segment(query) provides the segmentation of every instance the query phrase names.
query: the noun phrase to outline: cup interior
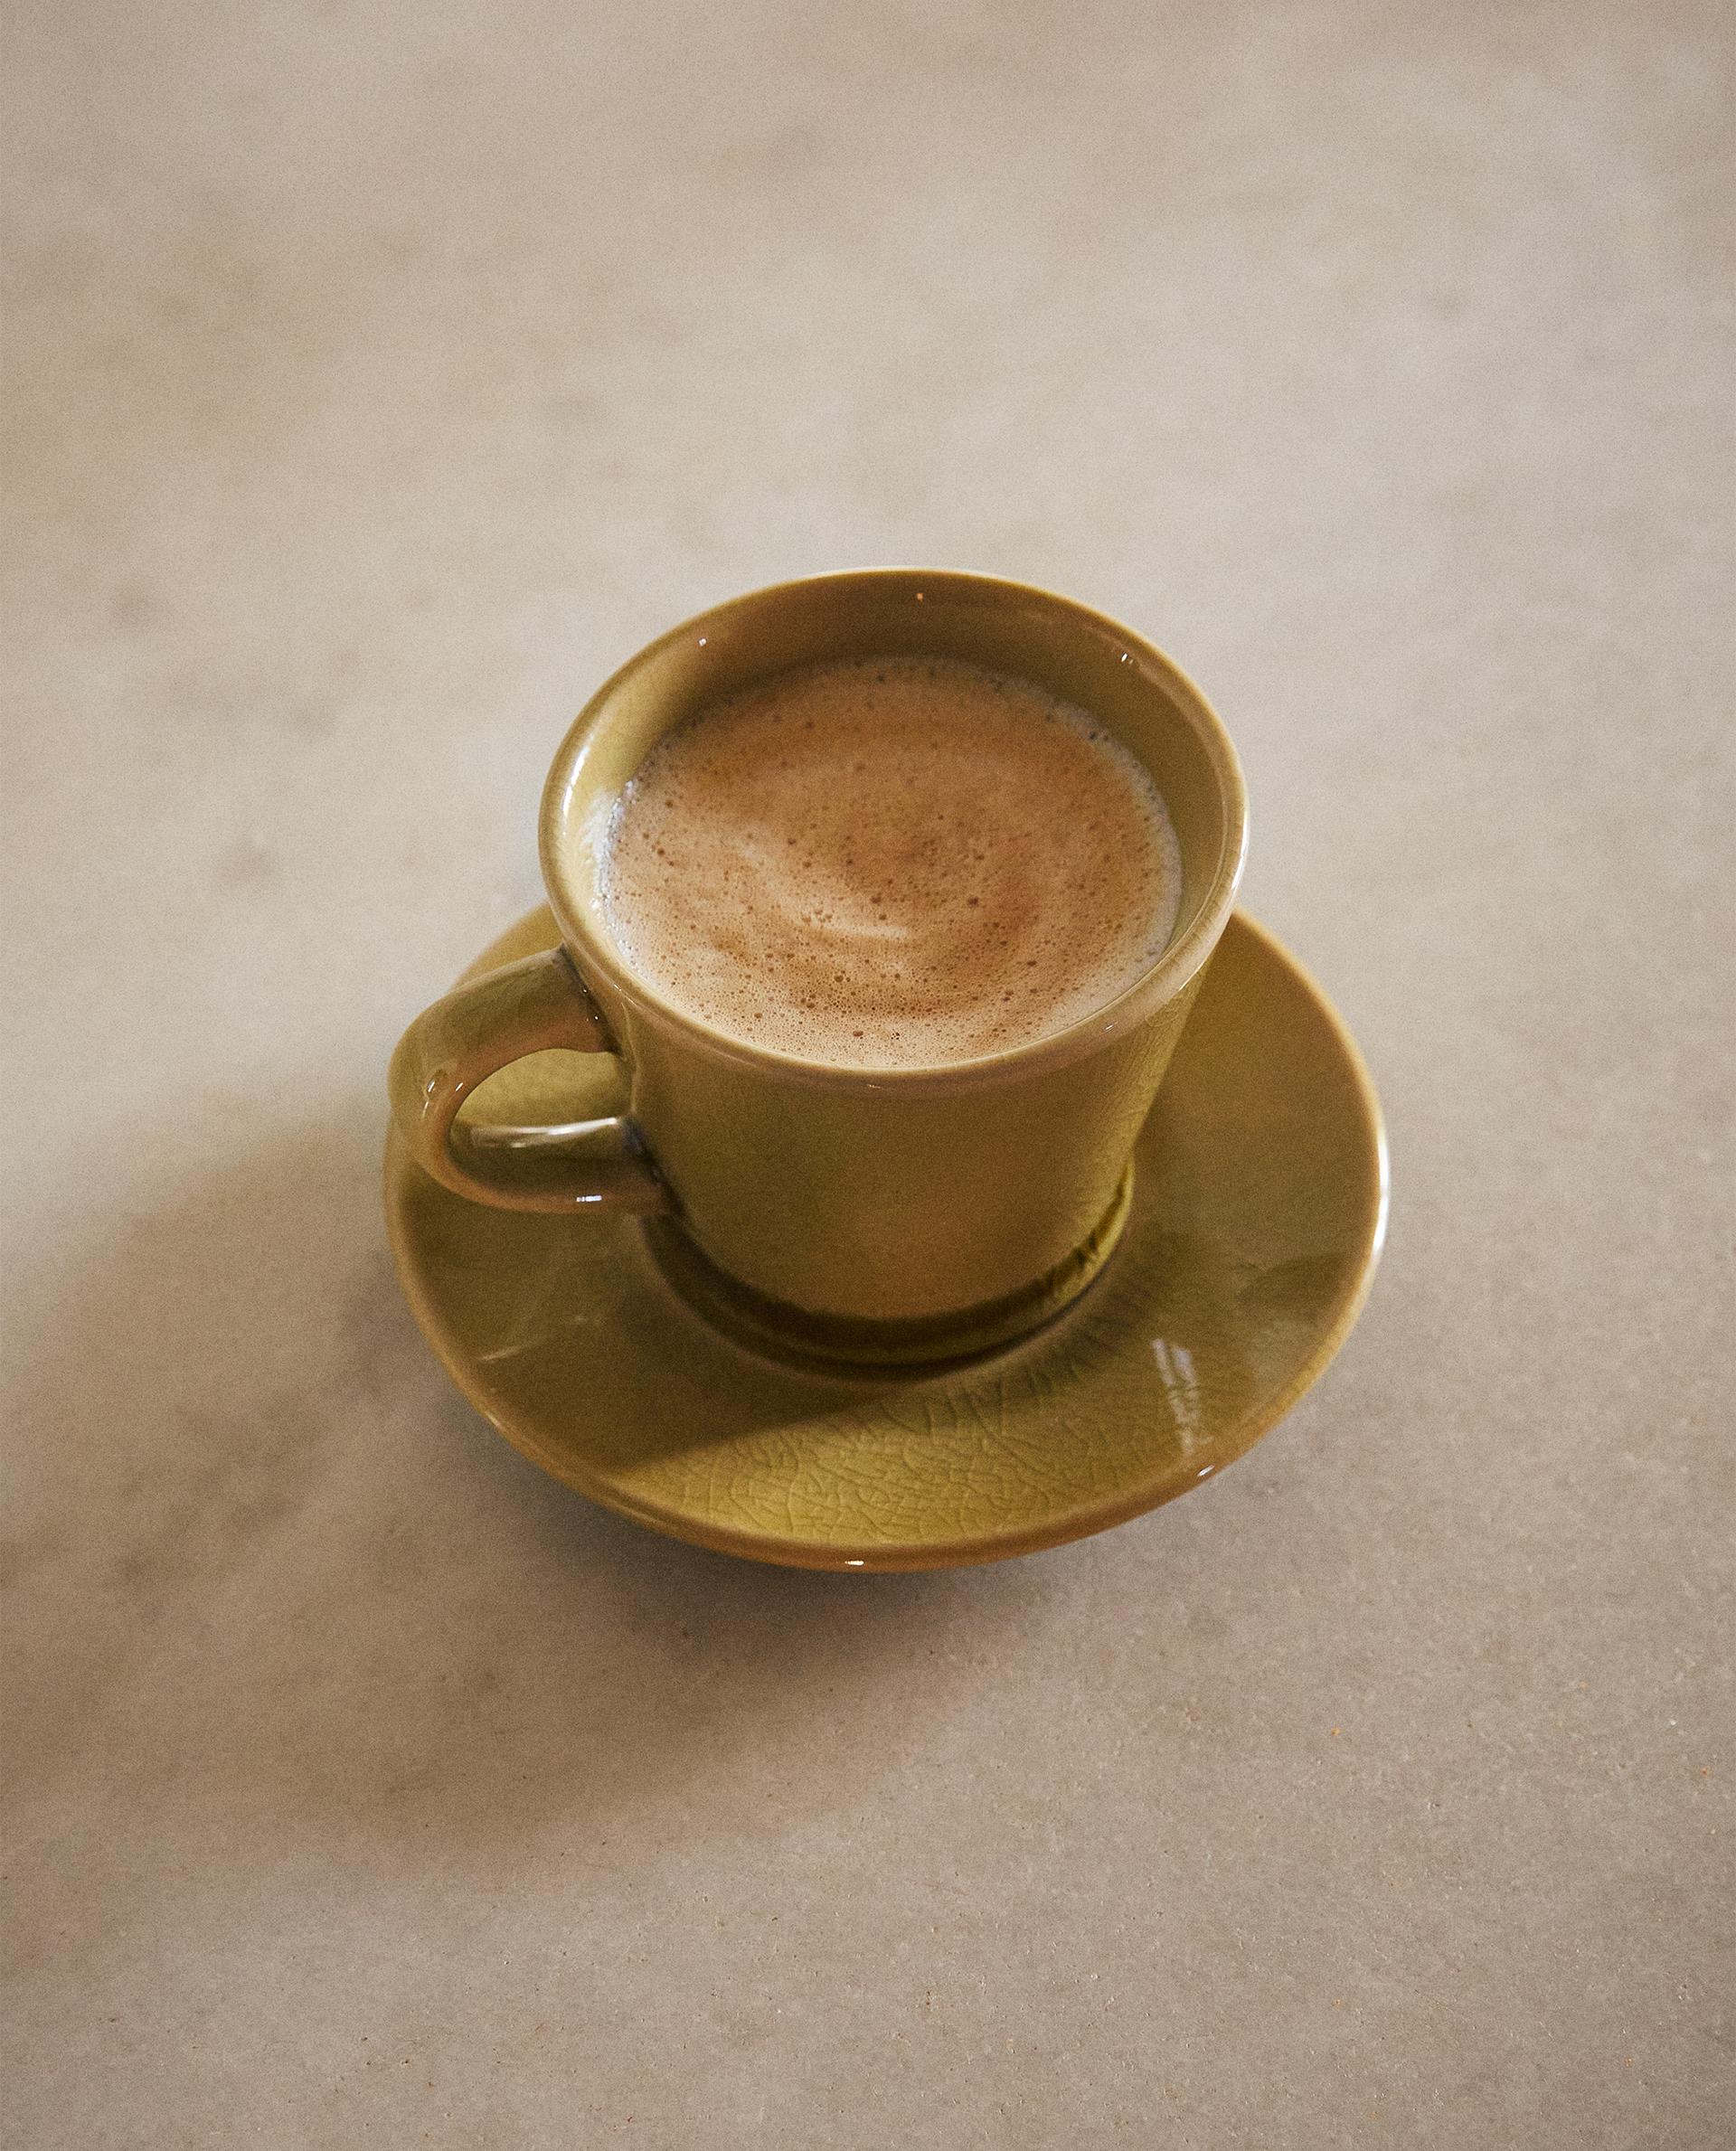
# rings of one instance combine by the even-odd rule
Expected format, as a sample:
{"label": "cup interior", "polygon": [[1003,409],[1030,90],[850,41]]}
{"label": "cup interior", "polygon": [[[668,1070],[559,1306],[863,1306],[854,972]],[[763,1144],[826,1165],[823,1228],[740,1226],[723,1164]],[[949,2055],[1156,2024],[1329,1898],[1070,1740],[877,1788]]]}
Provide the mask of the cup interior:
{"label": "cup interior", "polygon": [[1165,801],[1180,847],[1184,886],[1175,929],[1152,972],[1122,996],[1139,995],[1157,974],[1176,972],[1164,990],[1174,990],[1204,959],[1232,908],[1245,846],[1246,807],[1240,766],[1223,727],[1194,684],[1158,651],[1109,618],[1067,599],[999,579],[947,571],[886,570],[815,577],[739,598],[669,632],[622,667],[591,699],[558,753],[543,799],[543,870],[557,914],[584,957],[601,961],[620,991],[649,991],[626,973],[609,934],[598,884],[610,817],[625,787],[662,737],[724,696],[788,668],[876,655],[946,656],[1024,678],[1094,713],[1144,765]]}

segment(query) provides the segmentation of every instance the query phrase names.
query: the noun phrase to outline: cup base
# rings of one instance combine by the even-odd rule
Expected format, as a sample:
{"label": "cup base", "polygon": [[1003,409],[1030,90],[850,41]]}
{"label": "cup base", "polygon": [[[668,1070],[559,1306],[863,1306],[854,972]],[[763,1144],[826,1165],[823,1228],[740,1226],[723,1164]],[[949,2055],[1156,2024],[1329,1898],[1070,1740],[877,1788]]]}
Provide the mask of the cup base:
{"label": "cup base", "polygon": [[971,1360],[1033,1331],[1070,1306],[1098,1276],[1120,1238],[1131,1206],[1134,1168],[1129,1164],[1103,1217],[1086,1241],[1059,1265],[1012,1295],[935,1316],[885,1320],[817,1314],[760,1293],[714,1265],[671,1217],[648,1218],[644,1224],[646,1241],[668,1283],[696,1314],[736,1342],[785,1361],[855,1370],[890,1370]]}

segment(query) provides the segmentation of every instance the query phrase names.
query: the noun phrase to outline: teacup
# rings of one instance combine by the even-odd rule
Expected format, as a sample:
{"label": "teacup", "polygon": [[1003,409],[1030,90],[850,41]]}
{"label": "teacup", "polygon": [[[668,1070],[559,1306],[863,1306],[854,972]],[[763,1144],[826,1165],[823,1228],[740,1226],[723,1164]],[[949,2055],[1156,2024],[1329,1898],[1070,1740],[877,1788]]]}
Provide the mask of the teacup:
{"label": "teacup", "polygon": [[[394,1053],[390,1085],[397,1125],[420,1164],[442,1184],[479,1203],[551,1212],[627,1208],[654,1219],[652,1242],[675,1283],[714,1318],[759,1343],[836,1360],[890,1363],[952,1357],[1003,1343],[1053,1316],[1085,1288],[1110,1254],[1127,1212],[1133,1148],[1235,899],[1245,852],[1246,800],[1237,756],[1218,718],[1184,674],[1135,634],[1079,603],[1010,581],[957,572],[887,570],[818,576],[742,596],[668,632],[620,668],[589,703],[557,752],[542,798],[542,873],[563,945],[464,985],[416,1019]],[[1090,712],[1147,770],[1165,803],[1180,848],[1179,917],[1163,952],[1132,985],[1086,1017],[1035,1041],[967,1061],[882,1070],[831,1066],[731,1037],[669,1003],[627,966],[610,930],[600,880],[611,816],[626,786],[663,736],[721,698],[785,669],[884,653],[947,657],[1027,680]],[[476,1086],[522,1056],[552,1048],[619,1056],[629,1086],[627,1115],[561,1127],[501,1128],[458,1118]]]}

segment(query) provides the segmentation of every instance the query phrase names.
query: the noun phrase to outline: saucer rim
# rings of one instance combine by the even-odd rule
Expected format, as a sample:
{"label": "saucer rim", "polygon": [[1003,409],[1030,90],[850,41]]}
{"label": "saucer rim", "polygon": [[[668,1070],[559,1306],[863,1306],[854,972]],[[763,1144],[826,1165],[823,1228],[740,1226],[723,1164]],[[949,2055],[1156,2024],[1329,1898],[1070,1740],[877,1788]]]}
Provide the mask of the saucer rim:
{"label": "saucer rim", "polygon": [[[459,1393],[500,1436],[537,1468],[590,1500],[661,1534],[722,1554],[776,1566],[850,1573],[905,1572],[987,1564],[1085,1539],[1146,1514],[1192,1490],[1202,1478],[1176,1482],[1171,1475],[1035,1524],[919,1542],[823,1542],[712,1523],[635,1497],[539,1443],[533,1432],[502,1416],[473,1383],[468,1360],[449,1347],[439,1309],[411,1255],[405,1194],[419,1169],[394,1128],[389,1128],[383,1164],[383,1193],[388,1241],[399,1285],[426,1342]],[[1271,958],[1292,973],[1319,1012],[1351,1075],[1367,1151],[1372,1197],[1363,1218],[1362,1258],[1312,1347],[1286,1384],[1247,1412],[1214,1441],[1215,1460],[1202,1476],[1216,1476],[1272,1429],[1316,1383],[1342,1347],[1368,1299],[1384,1246],[1390,1207],[1390,1164],[1384,1115],[1363,1055],[1347,1024],[1314,976],[1272,931],[1238,906],[1229,924],[1252,934]],[[548,907],[541,904],[502,930],[461,976],[467,977],[487,967],[495,948]],[[748,1348],[717,1330],[719,1342],[738,1352]]]}

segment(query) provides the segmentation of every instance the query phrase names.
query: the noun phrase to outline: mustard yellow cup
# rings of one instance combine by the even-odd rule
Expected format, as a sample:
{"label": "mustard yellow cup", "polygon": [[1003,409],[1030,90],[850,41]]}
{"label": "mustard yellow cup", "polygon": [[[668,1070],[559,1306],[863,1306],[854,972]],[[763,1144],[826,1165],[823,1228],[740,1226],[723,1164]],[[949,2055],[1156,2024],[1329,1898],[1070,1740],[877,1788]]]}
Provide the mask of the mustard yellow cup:
{"label": "mustard yellow cup", "polygon": [[[750,1341],[800,1354],[879,1363],[948,1358],[1005,1342],[1053,1315],[1084,1288],[1111,1252],[1127,1208],[1133,1149],[1236,896],[1245,854],[1246,800],[1237,756],[1219,720],[1194,685],[1158,651],[1111,620],[1069,599],[1005,580],[956,572],[886,570],[816,576],[738,598],[667,633],[620,668],[589,703],[558,751],[542,797],[542,869],[563,945],[465,984],[415,1020],[395,1051],[389,1081],[395,1121],[416,1160],[445,1186],[486,1204],[547,1212],[638,1211],[650,1221],[651,1241],[673,1282],[711,1317]],[[612,808],[658,740],[715,700],[788,666],[892,653],[946,656],[1029,679],[1088,709],[1145,765],[1166,803],[1180,847],[1184,886],[1176,928],[1162,955],[1135,984],[1085,1019],[1022,1047],[927,1069],[836,1067],[739,1041],[670,1005],[628,967],[610,934],[599,880]],[[619,1056],[629,1090],[627,1115],[558,1127],[516,1127],[458,1115],[476,1087],[521,1056],[552,1049]]]}

